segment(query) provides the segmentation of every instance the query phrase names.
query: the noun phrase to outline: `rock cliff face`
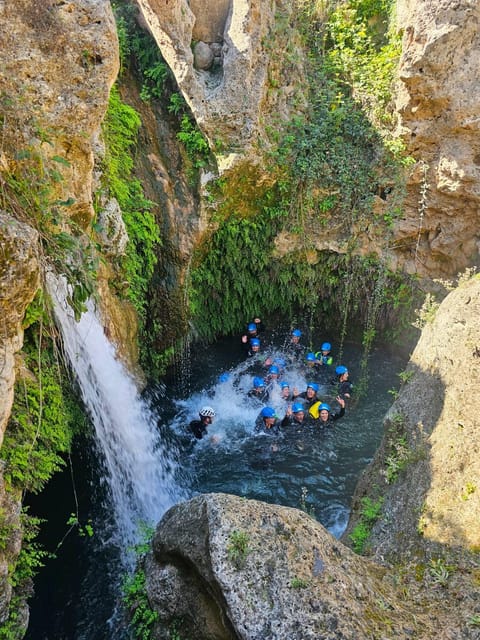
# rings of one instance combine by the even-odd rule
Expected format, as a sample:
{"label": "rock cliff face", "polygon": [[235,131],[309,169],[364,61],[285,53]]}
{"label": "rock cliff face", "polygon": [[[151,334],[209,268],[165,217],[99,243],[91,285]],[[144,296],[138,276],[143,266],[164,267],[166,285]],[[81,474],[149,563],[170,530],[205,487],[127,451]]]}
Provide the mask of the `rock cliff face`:
{"label": "rock cliff face", "polygon": [[[480,279],[477,275],[450,293],[437,310],[433,307],[423,315],[427,322],[406,370],[404,383],[385,420],[386,434],[383,444],[358,489],[355,507],[363,494],[371,492],[373,486],[378,486],[385,499],[382,517],[374,528],[371,542],[377,556],[393,561],[399,558],[412,559],[457,548],[472,551],[480,549],[480,488],[479,484],[480,472],[480,400],[478,392],[480,385],[480,330],[478,320],[480,312]],[[396,461],[400,471],[393,477],[386,472]],[[398,447],[401,438],[405,438],[405,448]]]}
{"label": "rock cliff face", "polygon": [[[0,211],[0,297],[2,320],[0,330],[0,446],[2,441],[12,405],[14,394],[15,372],[15,355],[21,348],[23,341],[23,333],[21,325],[26,307],[32,301],[40,281],[40,269],[38,255],[38,237],[36,232],[27,225]],[[4,620],[7,615],[12,590],[12,586],[8,579],[10,562],[19,554],[21,542],[19,523],[22,499],[11,492],[6,492],[3,481],[3,467],[0,467],[0,511],[2,528],[8,527],[9,535],[0,552],[0,621]],[[22,616],[19,610],[19,627],[22,627]]]}
{"label": "rock cliff face", "polygon": [[[241,0],[197,2],[182,0],[138,0],[144,19],[157,42],[162,54],[172,70],[179,86],[199,126],[217,151],[220,170],[229,166],[239,157],[256,158],[258,151],[254,148],[259,138],[265,138],[265,114],[276,111],[277,115],[293,111],[288,99],[296,82],[295,76],[282,78],[282,91],[270,92],[268,74],[275,65],[275,59],[267,52],[266,43],[270,42],[273,51],[282,48],[282,37],[285,51],[288,29],[282,35],[277,32],[276,21],[281,14],[287,22],[292,9],[290,2],[255,0],[248,2]],[[201,58],[211,62],[197,65],[197,41],[194,52],[191,47],[197,39],[211,49],[211,57],[207,53]],[[301,73],[301,49],[299,48],[296,72]]]}
{"label": "rock cliff face", "polygon": [[[479,263],[480,181],[480,87],[478,81],[478,70],[480,62],[480,5],[472,0],[455,1],[437,0],[428,3],[409,0],[398,0],[398,26],[404,32],[402,54],[400,62],[397,103],[402,135],[409,152],[419,163],[410,183],[405,204],[406,216],[396,228],[395,241],[403,250],[403,268],[412,273],[416,271],[434,276],[457,273],[466,267]],[[422,184],[426,191],[423,204],[419,203]]]}
{"label": "rock cliff face", "polygon": [[108,1],[80,0],[73,2],[58,2],[51,0],[39,3],[32,0],[6,0],[0,4],[0,62],[0,90],[4,120],[3,132],[7,150],[19,152],[27,147],[37,147],[46,159],[57,156],[65,159],[69,164],[59,164],[58,170],[62,173],[63,180],[58,182],[56,195],[63,200],[74,199],[70,214],[84,227],[90,222],[94,214],[92,201],[93,163],[93,141],[105,112],[110,88],[118,72],[118,53],[113,16]]}
{"label": "rock cliff face", "polygon": [[[299,510],[257,502],[223,494],[209,494],[172,508],[164,517],[155,534],[152,553],[146,560],[147,588],[150,604],[160,617],[152,637],[167,639],[173,622],[180,620],[179,633],[195,640],[257,640],[303,640],[323,638],[329,640],[383,637],[393,623],[396,638],[408,638],[416,627],[419,639],[421,620],[415,621],[412,614],[403,614],[391,585],[384,577],[384,571],[346,549],[313,519]],[[389,610],[388,623],[381,612],[383,606]]]}
{"label": "rock cliff face", "polygon": [[[396,106],[400,120],[399,132],[416,164],[409,180],[401,218],[396,222],[387,247],[385,235],[373,229],[352,228],[350,234],[356,237],[358,254],[383,256],[392,268],[427,277],[451,276],[479,262],[479,166],[478,131],[480,98],[477,77],[479,43],[478,26],[480,11],[478,4],[470,0],[452,3],[447,0],[434,0],[428,3],[398,0],[398,29],[404,33]],[[279,59],[275,54],[292,46],[293,32],[281,26],[292,10],[286,3],[261,0],[248,3],[237,0],[200,3],[183,0],[138,0],[141,11],[200,127],[216,152],[220,173],[242,159],[257,165],[259,156],[258,141],[266,144],[265,126],[296,112],[304,102],[302,47],[294,47],[298,55],[290,57],[289,72],[281,74],[282,93],[271,89],[278,80]],[[328,233],[321,228],[309,230],[319,250],[347,252],[349,238],[341,225],[329,225]],[[299,237],[285,234],[276,241],[278,256],[301,248]],[[377,197],[374,206],[380,213],[386,202]],[[211,49],[197,55],[198,41]]]}
{"label": "rock cliff face", "polygon": [[[46,186],[51,200],[70,201],[69,215],[82,230],[93,220],[93,179],[94,151],[100,124],[106,110],[109,92],[118,70],[118,52],[115,26],[109,2],[105,0],[77,0],[73,2],[22,0],[3,0],[0,4],[0,117],[2,145],[0,151],[0,181],[3,210],[0,214],[0,293],[2,316],[0,332],[0,442],[9,417],[16,374],[15,353],[22,348],[23,336],[21,325],[25,311],[41,282],[41,273],[45,265],[45,256],[39,243],[32,198],[32,206],[6,197],[6,181],[15,173],[21,158],[30,157],[38,160],[34,173],[24,176],[27,204],[36,179],[41,182],[46,176],[42,172],[49,162],[56,163],[56,179]],[[12,587],[8,579],[9,567],[13,566],[21,545],[21,529],[20,525],[21,497],[6,492],[0,479],[0,506],[3,528],[7,527],[11,534],[0,555],[0,622],[7,616]],[[19,630],[27,624],[28,612],[19,604],[16,612]]]}

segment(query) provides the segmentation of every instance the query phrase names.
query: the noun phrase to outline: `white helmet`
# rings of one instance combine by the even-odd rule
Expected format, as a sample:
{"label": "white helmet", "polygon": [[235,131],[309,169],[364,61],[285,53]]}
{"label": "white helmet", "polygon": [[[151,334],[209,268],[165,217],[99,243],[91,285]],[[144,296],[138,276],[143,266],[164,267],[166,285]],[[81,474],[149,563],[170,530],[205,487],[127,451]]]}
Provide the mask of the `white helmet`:
{"label": "white helmet", "polygon": [[199,413],[200,417],[210,417],[212,418],[216,416],[214,409],[208,406],[206,406],[201,409]]}

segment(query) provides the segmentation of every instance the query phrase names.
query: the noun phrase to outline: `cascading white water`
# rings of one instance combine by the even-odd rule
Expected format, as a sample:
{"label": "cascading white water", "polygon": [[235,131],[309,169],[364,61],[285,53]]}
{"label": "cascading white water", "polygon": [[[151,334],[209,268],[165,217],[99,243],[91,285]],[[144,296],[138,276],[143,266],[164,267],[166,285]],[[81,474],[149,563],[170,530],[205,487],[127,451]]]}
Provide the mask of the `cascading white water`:
{"label": "cascading white water", "polygon": [[106,477],[112,502],[116,526],[115,543],[125,549],[137,541],[139,523],[155,524],[169,507],[179,500],[181,492],[174,479],[174,464],[172,452],[166,450],[160,439],[154,416],[139,394],[134,381],[116,355],[115,349],[107,338],[91,303],[79,322],[75,321],[73,312],[66,302],[67,288],[63,282],[50,275],[48,281],[49,292],[54,301],[54,312],[63,337],[64,347],[80,387],[84,403],[90,415],[95,428],[97,441],[103,453]]}

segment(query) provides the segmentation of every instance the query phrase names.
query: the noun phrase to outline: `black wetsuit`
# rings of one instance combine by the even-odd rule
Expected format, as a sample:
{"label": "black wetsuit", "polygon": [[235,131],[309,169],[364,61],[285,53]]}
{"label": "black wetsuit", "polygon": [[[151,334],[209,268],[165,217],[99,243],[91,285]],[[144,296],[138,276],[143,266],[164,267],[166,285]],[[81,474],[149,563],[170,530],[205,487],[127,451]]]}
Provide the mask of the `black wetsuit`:
{"label": "black wetsuit", "polygon": [[202,439],[206,433],[208,425],[201,420],[194,420],[189,423],[188,430],[194,435],[196,439]]}
{"label": "black wetsuit", "polygon": [[307,409],[304,414],[304,419],[300,422],[295,419],[293,414],[289,416],[290,415],[285,415],[281,422],[281,427],[293,427],[298,430],[311,426],[313,423],[313,418],[309,415]]}
{"label": "black wetsuit", "polygon": [[286,357],[293,363],[297,363],[303,361],[305,354],[305,348],[302,344],[290,342],[284,347],[283,351]]}
{"label": "black wetsuit", "polygon": [[306,412],[307,412],[309,408],[317,402],[319,401],[319,397],[318,399],[316,392],[313,397],[309,398],[307,396],[307,392],[305,391],[293,397],[293,401],[298,401],[296,400],[301,399],[302,403],[304,406]]}
{"label": "black wetsuit", "polygon": [[254,388],[249,390],[247,393],[247,397],[255,399],[262,403],[262,404],[265,403],[268,397],[267,389],[265,387],[261,387],[260,391]]}
{"label": "black wetsuit", "polygon": [[347,394],[351,397],[353,393],[353,383],[352,383],[348,380],[347,380],[338,384],[338,395],[340,395],[343,399],[346,395]]}
{"label": "black wetsuit", "polygon": [[329,415],[328,420],[324,422],[319,418],[313,420],[311,424],[318,428],[329,428],[334,426],[334,422],[345,415],[345,408],[340,406],[340,411],[336,412],[330,412]]}
{"label": "black wetsuit", "polygon": [[263,433],[271,435],[278,435],[280,432],[280,421],[276,419],[274,423],[271,427],[267,427],[262,416],[261,415],[257,417],[255,424],[255,432],[259,433]]}

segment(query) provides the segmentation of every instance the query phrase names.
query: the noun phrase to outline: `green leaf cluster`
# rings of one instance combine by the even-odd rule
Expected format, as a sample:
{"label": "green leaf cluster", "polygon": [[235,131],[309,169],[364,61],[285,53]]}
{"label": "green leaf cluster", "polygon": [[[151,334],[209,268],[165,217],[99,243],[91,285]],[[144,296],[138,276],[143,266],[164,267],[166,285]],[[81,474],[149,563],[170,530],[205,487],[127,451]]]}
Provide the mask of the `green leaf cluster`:
{"label": "green leaf cluster", "polygon": [[21,608],[25,606],[24,602],[26,594],[30,593],[32,589],[32,580],[40,568],[44,565],[44,561],[51,555],[40,547],[35,541],[42,520],[28,514],[24,509],[21,515],[22,547],[13,567],[9,567],[9,581],[13,589],[8,616],[0,626],[0,640],[23,640],[26,630],[23,626],[25,619],[21,614]]}
{"label": "green leaf cluster", "polygon": [[384,499],[381,497],[374,501],[368,497],[364,497],[361,501],[361,508],[359,516],[359,520],[353,529],[349,537],[352,542],[354,551],[361,554],[365,551],[368,540],[370,537],[373,526],[380,516]]}
{"label": "green leaf cluster", "polygon": [[135,6],[127,0],[117,0],[112,4],[116,20],[120,51],[121,71],[127,67],[129,62],[133,60],[142,83],[140,94],[141,99],[148,102],[154,99],[163,99],[167,80],[171,80],[171,73],[159,50],[158,46],[149,32],[141,30],[138,25]]}
{"label": "green leaf cluster", "polygon": [[[84,310],[87,299],[93,295],[96,288],[98,261],[94,243],[75,219],[75,212],[72,208],[76,201],[70,197],[65,200],[60,200],[54,196],[63,181],[62,167],[70,167],[70,163],[66,158],[55,155],[51,156],[36,141],[29,146],[17,152],[15,164],[5,174],[5,189],[2,190],[3,206],[15,212],[18,219],[27,220],[39,233],[42,257],[55,269],[56,273],[64,275],[70,286],[69,303],[78,319]],[[36,133],[46,148],[50,143],[50,133],[36,129]]]}
{"label": "green leaf cluster", "polygon": [[227,546],[227,554],[229,559],[237,569],[241,569],[245,565],[246,559],[251,550],[249,547],[250,537],[247,531],[233,530],[229,536],[229,543]]}
{"label": "green leaf cluster", "polygon": [[145,198],[140,181],[133,175],[134,159],[133,155],[141,122],[139,114],[131,107],[122,101],[117,87],[113,87],[110,95],[109,106],[103,126],[103,130],[106,144],[105,169],[104,178],[109,194],[118,200],[129,238],[125,258],[122,262],[122,268],[128,282],[128,296],[136,308],[141,321],[145,320],[148,304],[148,287],[157,262],[157,250],[161,242],[160,231],[151,210],[154,203]]}
{"label": "green leaf cluster", "polygon": [[150,640],[153,626],[158,617],[158,613],[152,609],[148,600],[145,583],[146,583],[145,573],[143,569],[137,569],[133,575],[126,578],[123,584],[123,602],[132,614],[131,621],[133,629],[134,637],[143,640]]}
{"label": "green leaf cluster", "polygon": [[78,403],[67,386],[65,371],[59,367],[52,350],[52,344],[46,341],[40,349],[33,339],[30,331],[26,333],[24,346],[25,362],[31,374],[16,382],[12,414],[6,430],[0,456],[4,464],[4,476],[7,488],[36,493],[42,490],[52,475],[66,464],[62,455],[69,452],[74,434],[84,423],[84,418],[79,408]]}
{"label": "green leaf cluster", "polygon": [[185,114],[181,119],[180,130],[177,134],[177,138],[184,146],[188,157],[194,169],[199,169],[203,167],[207,164],[210,152],[208,142],[201,132],[189,116]]}

